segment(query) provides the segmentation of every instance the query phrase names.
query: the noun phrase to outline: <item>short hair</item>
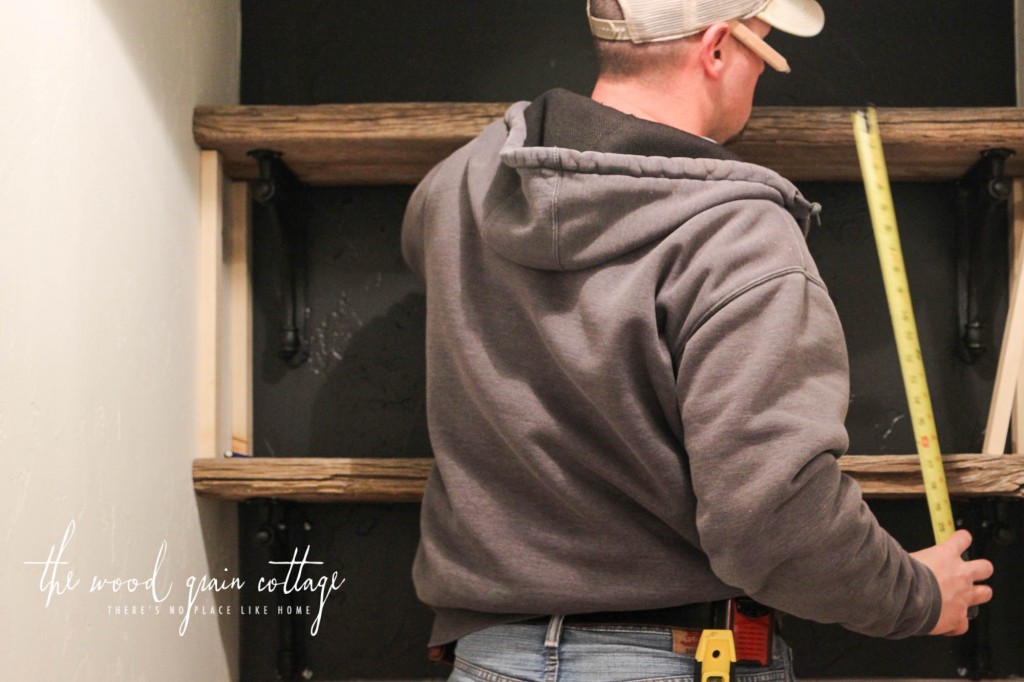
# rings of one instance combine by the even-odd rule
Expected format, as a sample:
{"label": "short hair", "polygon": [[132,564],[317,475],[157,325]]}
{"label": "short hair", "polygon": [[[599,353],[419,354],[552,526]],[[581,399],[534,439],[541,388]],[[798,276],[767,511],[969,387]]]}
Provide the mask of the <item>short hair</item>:
{"label": "short hair", "polygon": [[[632,77],[666,71],[677,65],[681,57],[693,42],[692,36],[673,40],[642,43],[634,43],[630,41],[611,41],[594,37],[594,45],[601,77],[616,78]],[[591,14],[597,18],[620,20],[625,19],[618,0],[590,0]]]}

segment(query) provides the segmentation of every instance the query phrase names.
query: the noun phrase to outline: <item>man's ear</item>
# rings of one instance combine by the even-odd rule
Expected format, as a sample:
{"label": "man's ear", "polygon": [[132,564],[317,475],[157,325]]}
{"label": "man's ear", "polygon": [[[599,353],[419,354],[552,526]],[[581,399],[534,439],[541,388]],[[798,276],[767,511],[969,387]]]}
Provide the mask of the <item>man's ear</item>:
{"label": "man's ear", "polygon": [[724,67],[724,53],[726,40],[730,34],[731,30],[727,22],[720,22],[712,25],[706,29],[702,35],[700,46],[700,62],[706,75],[716,81],[720,76]]}

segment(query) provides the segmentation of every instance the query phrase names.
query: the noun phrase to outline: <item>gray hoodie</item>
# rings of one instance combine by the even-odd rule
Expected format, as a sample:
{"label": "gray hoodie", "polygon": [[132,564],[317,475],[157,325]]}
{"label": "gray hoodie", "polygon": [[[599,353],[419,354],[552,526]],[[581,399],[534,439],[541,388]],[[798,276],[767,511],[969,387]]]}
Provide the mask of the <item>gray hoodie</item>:
{"label": "gray hoodie", "polygon": [[800,233],[816,209],[790,183],[766,168],[742,162],[717,145],[668,127],[627,116],[572,93],[553,90],[531,105],[523,102],[431,171],[412,196],[402,230],[405,260],[427,281],[427,418],[436,462],[423,500],[420,544],[413,569],[417,593],[437,614],[430,644],[448,642],[481,627],[548,614],[661,608],[745,594],[785,612],[876,636],[900,637],[927,633],[938,620],[941,603],[936,580],[877,524],[855,483],[840,472],[836,459],[847,447],[848,364],[840,322]]}

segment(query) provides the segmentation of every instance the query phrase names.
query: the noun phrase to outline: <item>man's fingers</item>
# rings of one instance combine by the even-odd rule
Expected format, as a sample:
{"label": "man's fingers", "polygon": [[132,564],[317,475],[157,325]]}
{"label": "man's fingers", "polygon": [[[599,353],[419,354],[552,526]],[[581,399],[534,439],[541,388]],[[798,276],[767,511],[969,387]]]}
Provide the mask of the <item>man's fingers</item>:
{"label": "man's fingers", "polygon": [[993,596],[992,588],[983,582],[993,575],[994,568],[991,562],[985,559],[967,560],[963,556],[972,543],[971,533],[959,529],[941,543],[917,552],[913,556],[924,563],[932,572],[938,582],[942,598],[942,608],[939,619],[931,633],[957,637],[968,631],[969,625],[968,615],[972,607],[989,602]]}
{"label": "man's fingers", "polygon": [[972,542],[972,537],[970,533],[963,529],[961,529],[954,532],[945,542],[946,542],[956,549],[957,554],[963,554],[970,546]]}
{"label": "man's fingers", "polygon": [[994,571],[994,566],[990,561],[983,559],[979,559],[968,562],[968,567],[973,581],[981,581],[986,580],[992,576]]}
{"label": "man's fingers", "polygon": [[986,603],[992,600],[993,594],[992,588],[986,585],[976,585],[972,592],[972,597],[968,604],[972,606]]}

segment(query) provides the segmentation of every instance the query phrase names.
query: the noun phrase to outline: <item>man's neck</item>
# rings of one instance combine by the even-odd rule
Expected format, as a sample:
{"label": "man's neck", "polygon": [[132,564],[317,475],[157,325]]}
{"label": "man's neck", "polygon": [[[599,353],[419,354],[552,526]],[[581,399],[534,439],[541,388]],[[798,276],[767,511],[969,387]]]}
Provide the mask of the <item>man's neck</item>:
{"label": "man's neck", "polygon": [[599,78],[590,97],[599,103],[635,117],[667,125],[710,140],[706,100],[699,91],[693,90],[684,94],[683,89],[672,84],[660,84],[656,87],[634,80],[618,80]]}

